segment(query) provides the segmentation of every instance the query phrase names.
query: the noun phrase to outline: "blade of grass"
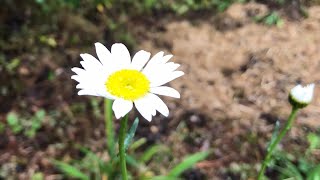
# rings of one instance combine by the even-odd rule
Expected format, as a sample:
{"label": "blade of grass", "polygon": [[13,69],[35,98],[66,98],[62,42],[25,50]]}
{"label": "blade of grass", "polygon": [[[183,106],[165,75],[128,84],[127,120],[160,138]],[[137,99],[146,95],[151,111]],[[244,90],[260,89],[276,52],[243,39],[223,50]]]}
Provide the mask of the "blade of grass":
{"label": "blade of grass", "polygon": [[141,156],[139,161],[144,164],[145,163],[149,161],[153,156],[154,155],[157,153],[159,153],[159,152],[164,150],[166,148],[162,145],[154,145],[152,146],[145,151]]}
{"label": "blade of grass", "polygon": [[112,100],[108,99],[104,99],[104,109],[105,127],[105,133],[107,137],[106,136],[107,141],[108,151],[111,158],[112,160],[114,156],[115,158],[115,141],[114,137],[115,135],[113,122],[112,107]]}
{"label": "blade of grass", "polygon": [[132,166],[138,168],[140,167],[140,164],[139,163],[134,157],[127,154],[126,159],[127,163]]}
{"label": "blade of grass", "polygon": [[164,176],[156,176],[151,178],[153,179],[151,180],[180,180],[180,179],[176,177]]}
{"label": "blade of grass", "polygon": [[200,152],[187,156],[182,162],[177,165],[169,172],[168,176],[171,177],[179,177],[181,173],[182,173],[186,170],[190,168],[198,162],[205,159],[210,153],[207,151],[203,151],[205,152]]}
{"label": "blade of grass", "polygon": [[89,180],[89,178],[86,174],[82,173],[79,169],[73,166],[63,162],[55,160],[53,160],[53,164],[59,169],[66,175],[69,177],[76,178],[82,180]]}
{"label": "blade of grass", "polygon": [[276,121],[274,131],[271,138],[269,145],[268,143],[267,151],[271,150],[270,149],[270,145],[273,144],[273,143],[276,139],[279,133],[280,125],[279,121]]}
{"label": "blade of grass", "polygon": [[130,149],[131,152],[135,151],[135,150],[143,145],[147,142],[147,139],[145,138],[141,138],[131,144]]}
{"label": "blade of grass", "polygon": [[139,118],[136,118],[134,121],[134,122],[131,127],[125,139],[124,146],[125,146],[125,150],[127,150],[134,136],[139,123]]}
{"label": "blade of grass", "polygon": [[94,161],[98,162],[100,170],[105,173],[109,175],[112,173],[113,169],[111,162],[109,161],[104,162],[103,160],[94,153],[88,149],[84,147],[79,147],[80,151],[84,153],[94,160]]}
{"label": "blade of grass", "polygon": [[311,170],[312,171],[308,173],[307,176],[307,180],[320,180],[320,164],[318,164],[315,168]]}

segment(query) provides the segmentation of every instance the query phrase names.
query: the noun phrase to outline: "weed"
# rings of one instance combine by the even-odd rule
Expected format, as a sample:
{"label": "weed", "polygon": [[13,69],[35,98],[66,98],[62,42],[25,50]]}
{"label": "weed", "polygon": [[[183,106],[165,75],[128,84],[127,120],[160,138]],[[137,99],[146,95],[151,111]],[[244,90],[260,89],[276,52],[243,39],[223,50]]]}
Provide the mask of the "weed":
{"label": "weed", "polygon": [[277,12],[273,11],[266,15],[261,17],[255,17],[254,20],[258,22],[261,22],[269,26],[275,25],[279,27],[282,27],[284,22],[283,21]]}
{"label": "weed", "polygon": [[44,120],[46,114],[44,110],[39,110],[30,118],[25,118],[21,117],[17,114],[13,112],[9,113],[7,116],[7,124],[8,126],[14,134],[18,134],[22,133],[26,136],[30,138],[33,138],[36,134],[36,133],[41,127]]}

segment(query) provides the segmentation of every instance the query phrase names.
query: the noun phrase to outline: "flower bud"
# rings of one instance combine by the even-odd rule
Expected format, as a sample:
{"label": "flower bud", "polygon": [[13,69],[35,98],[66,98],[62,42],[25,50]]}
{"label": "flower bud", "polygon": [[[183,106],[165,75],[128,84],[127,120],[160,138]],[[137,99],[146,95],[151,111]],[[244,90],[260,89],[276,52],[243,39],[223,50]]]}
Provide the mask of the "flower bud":
{"label": "flower bud", "polygon": [[292,106],[299,108],[303,108],[310,104],[313,98],[313,96],[314,88],[315,84],[310,84],[304,87],[299,84],[300,85],[298,85],[291,89],[289,96],[289,102],[290,102]]}

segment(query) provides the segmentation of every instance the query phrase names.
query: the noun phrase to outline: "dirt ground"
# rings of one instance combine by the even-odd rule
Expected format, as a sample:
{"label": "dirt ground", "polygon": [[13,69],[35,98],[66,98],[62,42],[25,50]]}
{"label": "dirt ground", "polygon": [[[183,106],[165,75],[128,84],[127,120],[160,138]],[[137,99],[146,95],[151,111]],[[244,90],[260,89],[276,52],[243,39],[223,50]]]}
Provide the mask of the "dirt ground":
{"label": "dirt ground", "polygon": [[[187,142],[176,143],[176,139],[169,136],[169,144],[174,147],[176,156],[201,149],[212,148],[214,152],[210,160],[204,163],[198,164],[210,179],[223,178],[221,171],[224,167],[228,167],[233,162],[244,162],[257,163],[261,161],[265,145],[271,134],[276,121],[284,122],[290,112],[290,106],[287,100],[289,90],[298,83],[305,84],[315,82],[319,85],[320,75],[320,59],[319,55],[320,45],[320,7],[312,7],[308,10],[310,14],[309,18],[299,21],[285,20],[283,27],[271,27],[253,22],[252,15],[264,14],[267,8],[265,5],[251,3],[247,4],[233,4],[222,16],[211,18],[211,22],[198,20],[193,22],[185,20],[171,22],[163,25],[163,32],[149,33],[147,40],[143,40],[140,45],[141,49],[152,49],[156,52],[162,50],[175,55],[173,60],[182,64],[181,69],[187,74],[171,84],[181,92],[181,100],[165,99],[170,103],[171,115],[169,120],[165,120],[173,130],[179,122],[185,121],[190,138]],[[294,127],[283,144],[295,143],[294,139],[301,139],[305,141],[306,126],[309,132],[320,127],[320,103],[319,86],[315,92],[316,96],[312,104],[300,112]]]}
{"label": "dirt ground", "polygon": [[[185,75],[170,84],[181,93],[181,99],[164,98],[170,109],[169,119],[158,115],[151,124],[146,121],[141,121],[136,137],[146,137],[149,143],[163,143],[169,146],[176,162],[164,161],[162,165],[155,163],[149,165],[160,172],[166,172],[167,168],[180,161],[184,155],[203,150],[211,149],[213,152],[207,160],[196,165],[198,167],[183,174],[186,179],[237,179],[240,178],[225,171],[234,164],[248,163],[258,170],[262,157],[264,157],[266,144],[270,137],[276,121],[284,122],[290,112],[290,106],[287,100],[289,90],[298,83],[305,84],[315,82],[318,86],[320,82],[320,59],[319,55],[320,45],[320,6],[313,6],[308,9],[309,18],[297,20],[290,20],[283,14],[284,22],[282,27],[264,25],[254,22],[253,17],[266,14],[268,7],[262,4],[249,3],[247,4],[234,4],[224,13],[211,17],[206,16],[188,19],[166,19],[157,23],[151,27],[146,23],[135,22],[133,30],[139,42],[137,50],[142,49],[155,53],[161,50],[174,55],[173,61],[180,63]],[[6,164],[7,171],[20,179],[27,179],[34,172],[40,170],[46,174],[47,179],[56,179],[60,177],[50,163],[51,158],[69,159],[79,157],[78,152],[71,146],[74,141],[89,147],[95,152],[102,152],[105,146],[103,121],[96,121],[88,115],[93,111],[87,103],[82,107],[73,107],[73,103],[85,102],[89,97],[77,97],[74,83],[70,78],[72,74],[71,67],[79,66],[79,53],[87,51],[66,43],[68,35],[74,32],[86,34],[85,41],[92,41],[89,53],[94,54],[93,40],[103,39],[103,29],[90,24],[90,31],[83,29],[83,23],[88,27],[88,22],[70,25],[70,32],[65,31],[58,38],[58,42],[66,47],[50,51],[39,48],[38,54],[25,54],[21,57],[24,61],[18,70],[18,75],[24,89],[18,96],[0,97],[5,104],[0,104],[0,119],[8,112],[26,108],[33,112],[41,108],[49,109],[61,108],[61,119],[54,124],[46,123],[35,138],[31,140],[21,136],[14,136],[8,129],[0,140],[0,164]],[[317,130],[320,126],[320,88],[316,86],[314,102],[300,112],[293,128],[280,147],[293,152],[306,148],[306,133]],[[52,70],[57,78],[55,82],[44,80],[48,70]],[[60,28],[68,28],[69,23],[63,23]],[[63,122],[63,115],[72,121]],[[64,18],[73,23],[73,19]],[[42,63],[37,63],[37,59],[41,59]],[[89,112],[81,114],[84,109]],[[256,174],[251,174],[252,180]],[[24,105],[17,105],[23,101]]]}

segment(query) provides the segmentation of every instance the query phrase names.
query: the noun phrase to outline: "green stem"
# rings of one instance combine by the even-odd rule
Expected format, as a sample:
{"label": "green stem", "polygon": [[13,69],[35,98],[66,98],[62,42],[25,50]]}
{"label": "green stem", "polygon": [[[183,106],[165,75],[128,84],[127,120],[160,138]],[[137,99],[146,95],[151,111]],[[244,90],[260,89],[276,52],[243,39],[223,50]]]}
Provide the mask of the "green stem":
{"label": "green stem", "polygon": [[127,125],[128,119],[128,115],[127,115],[121,120],[120,125],[119,143],[119,149],[120,161],[122,177],[122,180],[126,180],[128,179],[127,177],[126,160],[126,155],[124,143],[126,134]]}
{"label": "green stem", "polygon": [[104,102],[104,109],[105,127],[105,133],[107,137],[107,143],[109,154],[111,157],[112,160],[115,156],[115,146],[114,135],[115,137],[113,121],[112,108],[112,100],[108,99],[105,99]]}
{"label": "green stem", "polygon": [[258,180],[260,180],[263,178],[264,174],[265,171],[271,159],[273,151],[278,144],[283,138],[286,134],[291,128],[294,120],[299,109],[300,108],[296,107],[293,106],[291,113],[285,125],[285,126],[281,131],[277,137],[269,146],[267,150],[267,154],[264,160],[258,176]]}

